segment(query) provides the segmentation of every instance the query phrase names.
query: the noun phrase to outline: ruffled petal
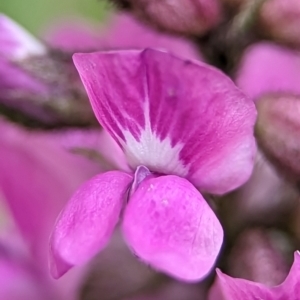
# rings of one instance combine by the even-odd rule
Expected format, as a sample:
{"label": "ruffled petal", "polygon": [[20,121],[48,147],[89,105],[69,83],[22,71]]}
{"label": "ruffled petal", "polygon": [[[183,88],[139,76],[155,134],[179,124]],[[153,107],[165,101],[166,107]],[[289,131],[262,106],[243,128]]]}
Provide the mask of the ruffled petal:
{"label": "ruffled petal", "polygon": [[132,175],[118,171],[111,171],[96,176],[86,183],[76,192],[58,218],[50,240],[51,248],[50,250],[51,270],[53,276],[58,277],[62,275],[72,267],[84,263],[94,256],[97,252],[104,248],[109,240],[114,228],[118,221],[126,193],[132,180]]}
{"label": "ruffled petal", "polygon": [[171,175],[169,176],[163,176],[144,180],[132,196],[125,211],[123,223],[123,231],[125,239],[136,255],[153,267],[169,274],[179,279],[187,281],[197,281],[207,275],[213,266],[221,247],[223,238],[223,230],[218,220],[211,209],[201,195],[192,184],[185,179]]}
{"label": "ruffled petal", "polygon": [[17,60],[22,59],[30,55],[40,55],[45,53],[47,48],[43,45],[29,33],[19,25],[12,20],[8,17],[0,13],[0,55],[12,60]]}
{"label": "ruffled petal", "polygon": [[253,135],[253,128],[256,116],[254,104],[245,97],[224,74],[206,64],[182,60],[164,52],[149,49],[142,51],[120,51],[103,53],[75,54],[74,61],[87,91],[94,111],[99,121],[122,147],[133,170],[140,165],[144,165],[153,172],[178,175],[187,178],[204,191],[215,193],[224,193],[239,186],[247,180],[252,171],[255,146]]}
{"label": "ruffled petal", "polygon": [[275,292],[281,296],[280,300],[289,299],[298,299],[300,295],[300,252],[296,251],[294,254],[294,262],[288,275],[286,279],[280,286],[276,287],[275,288]]}
{"label": "ruffled petal", "polygon": [[216,281],[210,291],[209,295],[208,300],[255,300],[259,299],[268,300],[276,300],[279,298],[274,298],[274,293],[265,286],[259,283],[255,283],[247,280],[241,279],[236,279],[224,274],[219,270],[217,270],[217,277]]}
{"label": "ruffled petal", "polygon": [[233,278],[223,273],[219,270],[217,270],[217,277],[210,291],[209,295],[208,300],[255,300],[259,299],[270,300],[276,300],[299,299],[300,291],[300,258],[299,251],[295,253],[294,263],[291,269],[289,274],[284,282],[280,286],[271,287],[258,283],[238,278]]}

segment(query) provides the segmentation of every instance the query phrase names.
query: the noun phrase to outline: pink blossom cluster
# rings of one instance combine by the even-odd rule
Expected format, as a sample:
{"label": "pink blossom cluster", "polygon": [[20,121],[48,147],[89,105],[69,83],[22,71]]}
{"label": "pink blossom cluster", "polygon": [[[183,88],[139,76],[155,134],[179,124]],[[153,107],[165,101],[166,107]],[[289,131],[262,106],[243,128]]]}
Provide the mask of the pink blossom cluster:
{"label": "pink blossom cluster", "polygon": [[[50,28],[40,41],[7,16],[0,16],[0,299],[9,300],[67,299],[188,300],[300,300],[300,232],[299,228],[300,126],[300,54],[295,36],[300,33],[298,2],[278,0],[260,1],[215,0],[161,1],[115,1],[128,8],[130,12],[115,12],[104,26],[95,26],[74,21]],[[68,97],[80,98],[79,110],[71,110],[71,119],[92,111],[95,118],[88,129],[75,122],[68,129],[56,112],[68,110]],[[226,51],[234,31],[247,35],[248,30],[242,20],[253,17],[256,21],[251,30],[261,29],[255,39],[244,45],[238,37],[230,55]],[[236,65],[230,70],[220,63],[221,52],[212,36],[224,47],[228,59]],[[220,35],[229,23],[233,25],[227,36]],[[288,15],[291,19],[290,24],[285,19]],[[56,98],[55,107],[50,100]],[[37,129],[39,123],[46,127]]]}

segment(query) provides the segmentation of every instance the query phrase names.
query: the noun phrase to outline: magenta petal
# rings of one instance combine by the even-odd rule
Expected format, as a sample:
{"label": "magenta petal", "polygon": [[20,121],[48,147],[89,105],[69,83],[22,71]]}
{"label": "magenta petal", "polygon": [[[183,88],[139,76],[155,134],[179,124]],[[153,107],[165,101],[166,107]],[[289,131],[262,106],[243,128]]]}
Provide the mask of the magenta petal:
{"label": "magenta petal", "polygon": [[50,240],[51,246],[51,272],[54,277],[58,277],[62,275],[73,266],[85,263],[100,250],[105,247],[119,219],[120,213],[123,206],[125,196],[132,179],[132,175],[118,171],[111,171],[96,176],[84,184],[73,196],[58,218]]}
{"label": "magenta petal", "polygon": [[62,299],[57,292],[58,292],[41,270],[34,260],[29,259],[28,254],[23,247],[25,245],[15,240],[16,236],[10,232],[10,234],[3,238],[1,231],[0,244],[0,299],[3,300],[57,300]]}
{"label": "magenta petal", "polygon": [[268,287],[261,284],[242,279],[236,279],[224,274],[219,270],[217,270],[217,278],[213,286],[210,291],[209,295],[208,300],[256,300],[260,299],[267,300],[280,300],[274,297],[274,294]]}
{"label": "magenta petal", "polygon": [[38,55],[46,53],[46,48],[37,40],[24,29],[8,17],[0,13],[0,55],[12,60],[22,59],[29,55]]}
{"label": "magenta petal", "polygon": [[259,283],[253,282],[246,280],[237,278],[233,278],[223,273],[219,270],[217,270],[217,277],[210,291],[209,295],[208,300],[256,300],[260,299],[267,300],[278,300],[299,299],[300,291],[300,257],[299,252],[296,252],[294,262],[289,274],[286,279],[281,285],[273,287],[269,287]]}
{"label": "magenta petal", "polygon": [[276,292],[276,293],[280,294],[280,300],[291,299],[298,299],[300,296],[300,252],[297,250],[294,254],[294,262],[288,275],[285,281],[280,285],[274,288]]}
{"label": "magenta petal", "polygon": [[133,170],[140,165],[144,165],[154,172],[177,175],[187,178],[203,190],[215,193],[224,193],[239,186],[247,180],[252,171],[255,146],[253,135],[253,128],[256,116],[256,111],[253,103],[245,98],[243,94],[235,87],[231,80],[219,71],[203,63],[185,61],[164,52],[149,49],[142,51],[120,51],[103,53],[75,54],[74,61],[87,91],[94,111],[99,121],[110,133],[122,147]]}
{"label": "magenta petal", "polygon": [[155,268],[182,280],[189,281],[197,281],[206,276],[213,266],[221,247],[223,238],[223,230],[218,220],[211,209],[201,195],[194,186],[185,179],[171,175],[148,179],[142,182],[139,187],[131,197],[126,209],[123,222],[123,227],[124,237],[135,253],[143,260]]}

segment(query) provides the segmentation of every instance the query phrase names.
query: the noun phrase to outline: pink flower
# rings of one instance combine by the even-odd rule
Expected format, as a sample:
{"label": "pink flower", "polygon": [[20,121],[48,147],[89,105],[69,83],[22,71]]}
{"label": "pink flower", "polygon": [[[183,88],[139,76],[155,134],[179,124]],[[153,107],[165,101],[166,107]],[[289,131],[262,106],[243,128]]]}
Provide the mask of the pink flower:
{"label": "pink flower", "polygon": [[21,27],[5,16],[0,16],[0,44],[5,46],[0,50],[0,103],[2,110],[6,111],[9,118],[17,120],[21,123],[31,127],[53,128],[79,125],[89,125],[94,122],[93,114],[89,106],[76,70],[71,59],[71,54],[65,55],[60,52],[48,51],[47,47],[42,45]]}
{"label": "pink flower", "polygon": [[[61,213],[55,226],[51,239],[52,274],[56,277],[60,276],[73,266],[84,263],[105,247],[122,214],[122,229],[126,241],[136,255],[156,269],[186,281],[195,281],[201,279],[211,270],[221,247],[223,236],[222,228],[213,212],[196,188],[206,192],[221,194],[236,188],[247,180],[252,171],[255,148],[253,130],[256,114],[253,102],[248,100],[244,96],[234,85],[230,79],[217,70],[203,63],[182,60],[164,52],[149,49],[142,51],[116,51],[104,53],[75,54],[74,61],[89,96],[95,114],[101,124],[119,144],[125,154],[132,173],[128,174],[120,171],[112,171],[95,176],[78,190]],[[128,203],[126,199],[129,190]]]}
{"label": "pink flower", "polygon": [[208,300],[255,300],[259,299],[270,300],[276,300],[299,299],[300,289],[299,273],[300,271],[300,255],[297,251],[294,256],[294,263],[291,269],[289,274],[286,279],[281,285],[273,287],[269,287],[259,283],[257,283],[242,279],[234,278],[224,274],[219,270],[217,272],[217,277],[215,282],[211,290],[209,295]]}

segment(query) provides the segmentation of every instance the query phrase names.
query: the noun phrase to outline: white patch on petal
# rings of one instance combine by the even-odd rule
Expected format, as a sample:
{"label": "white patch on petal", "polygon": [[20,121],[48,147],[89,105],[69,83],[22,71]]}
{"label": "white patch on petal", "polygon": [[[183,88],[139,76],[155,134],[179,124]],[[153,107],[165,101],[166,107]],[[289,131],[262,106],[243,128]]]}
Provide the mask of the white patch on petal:
{"label": "white patch on petal", "polygon": [[[133,168],[143,165],[147,167],[150,171],[159,173],[179,175],[185,177],[188,173],[189,167],[184,165],[179,156],[184,144],[178,143],[172,147],[171,140],[168,136],[163,140],[160,140],[152,130],[151,128],[149,108],[149,99],[145,99],[144,113],[145,123],[145,128],[140,128],[141,132],[140,141],[137,141],[133,136],[129,130],[122,130],[126,142],[119,140],[123,147],[129,165]],[[144,94],[147,95],[147,89]],[[145,89],[147,88],[146,83],[145,84]]]}
{"label": "white patch on petal", "polygon": [[123,131],[126,141],[123,145],[124,151],[126,155],[128,162],[131,167],[135,168],[140,165],[144,165],[152,171],[161,173],[170,174],[174,174],[182,176],[186,176],[188,172],[188,168],[183,165],[179,158],[179,154],[183,147],[183,144],[178,144],[173,147],[171,145],[171,141],[169,137],[161,141],[151,130],[147,125],[146,128],[141,132],[140,141],[136,140],[129,131]]}
{"label": "white patch on petal", "polygon": [[[4,51],[4,55],[13,60],[20,60],[25,58],[29,55],[38,55],[45,54],[46,50],[45,46],[36,39],[28,32],[23,28],[5,15],[0,15],[0,44],[4,45],[4,49],[9,49],[10,51]],[[9,47],[10,44],[15,45],[10,48]],[[0,50],[1,55],[3,50]]]}

